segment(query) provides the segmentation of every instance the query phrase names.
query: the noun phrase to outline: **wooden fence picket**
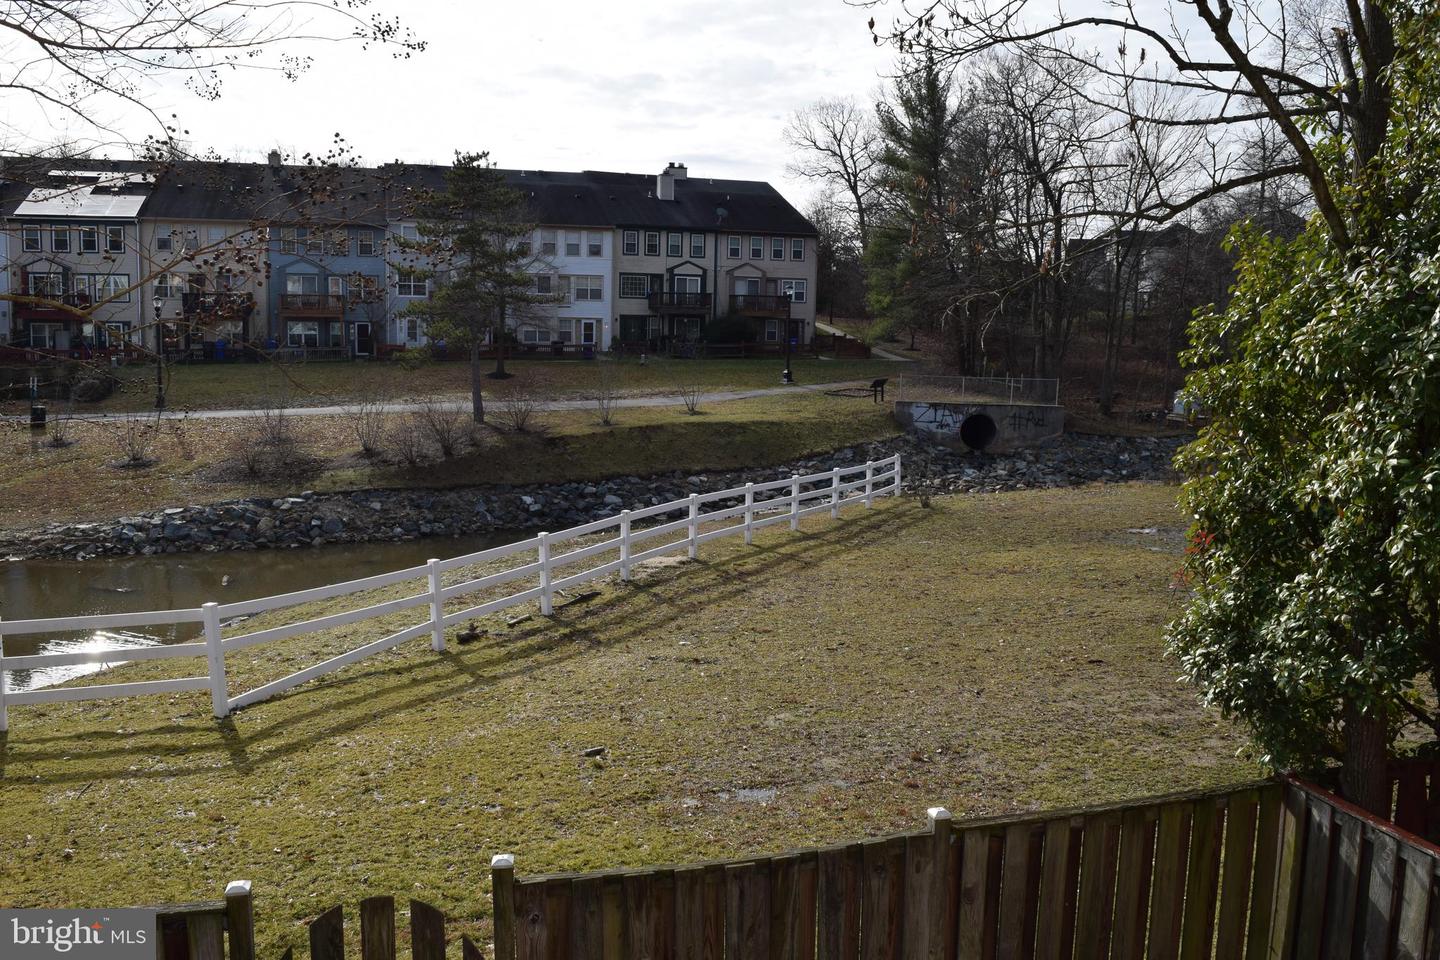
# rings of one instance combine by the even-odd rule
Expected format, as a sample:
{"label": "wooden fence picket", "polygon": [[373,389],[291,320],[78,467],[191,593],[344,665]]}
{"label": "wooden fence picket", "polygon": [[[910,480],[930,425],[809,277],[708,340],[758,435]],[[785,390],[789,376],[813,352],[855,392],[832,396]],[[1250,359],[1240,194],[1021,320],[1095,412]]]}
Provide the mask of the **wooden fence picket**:
{"label": "wooden fence picket", "polygon": [[360,947],[362,960],[394,960],[396,951],[395,900],[392,896],[373,896],[360,901]]}

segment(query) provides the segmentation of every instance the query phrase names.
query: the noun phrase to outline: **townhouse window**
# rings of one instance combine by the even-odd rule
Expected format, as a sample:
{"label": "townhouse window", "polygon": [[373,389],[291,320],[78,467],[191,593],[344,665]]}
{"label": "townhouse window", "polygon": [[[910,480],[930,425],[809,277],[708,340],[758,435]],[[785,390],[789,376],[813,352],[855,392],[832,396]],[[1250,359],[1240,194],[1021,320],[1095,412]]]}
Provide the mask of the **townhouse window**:
{"label": "townhouse window", "polygon": [[379,289],[380,282],[378,276],[357,273],[351,275],[347,287],[348,298],[352,304],[364,304],[380,302]]}
{"label": "townhouse window", "polygon": [[561,275],[556,278],[556,296],[561,302],[568,303],[572,301],[572,277],[568,275]]}
{"label": "townhouse window", "polygon": [[63,227],[54,227],[52,230],[52,250],[55,252],[67,253],[71,251],[71,242],[70,229]]}
{"label": "townhouse window", "polygon": [[660,253],[660,236],[658,232],[646,232],[645,237],[645,254],[648,256],[658,256]]}
{"label": "townhouse window", "polygon": [[753,260],[760,260],[764,258],[764,237],[751,237],[750,242],[750,258]]}
{"label": "townhouse window", "polygon": [[124,227],[120,225],[111,225],[106,227],[106,252],[111,253],[122,253],[125,249],[125,238]]}
{"label": "townhouse window", "polygon": [[292,321],[287,322],[287,342],[290,347],[318,347],[320,343],[319,321]]}
{"label": "townhouse window", "polygon": [[803,261],[805,258],[805,240],[798,238],[791,240],[791,261]]}
{"label": "townhouse window", "polygon": [[190,252],[198,251],[200,244],[198,232],[192,228],[184,232],[183,244],[185,251]]}
{"label": "townhouse window", "polygon": [[549,256],[554,256],[557,251],[556,231],[552,230],[541,230],[541,249],[542,255]]}
{"label": "townhouse window", "polygon": [[349,239],[344,230],[327,231],[322,237],[325,253],[332,256],[345,256],[349,249]]}
{"label": "townhouse window", "polygon": [[728,249],[727,254],[729,259],[739,259],[742,254],[742,237],[732,235],[727,238]]}
{"label": "townhouse window", "polygon": [[808,281],[802,279],[780,280],[780,287],[782,295],[788,296],[793,303],[807,303],[808,289]]}
{"label": "townhouse window", "polygon": [[319,293],[319,277],[314,274],[302,273],[304,274],[290,274],[286,276],[286,293],[290,295],[311,295]]}
{"label": "townhouse window", "polygon": [[56,348],[56,337],[64,327],[58,323],[41,323],[31,322],[27,328],[29,336],[29,344],[32,348],[51,349]]}
{"label": "townhouse window", "polygon": [[60,273],[29,273],[27,276],[28,292],[30,296],[43,297],[61,297],[64,292],[64,276]]}
{"label": "townhouse window", "polygon": [[409,317],[405,319],[405,336],[408,341],[418,341],[420,336],[419,321],[419,317]]}
{"label": "townhouse window", "polygon": [[573,323],[570,321],[563,320],[559,322],[558,327],[554,335],[557,340],[567,343],[573,342],[574,338]]}
{"label": "townhouse window", "polygon": [[95,276],[95,289],[94,296],[96,301],[130,302],[130,278],[128,274],[108,274]]}
{"label": "townhouse window", "polygon": [[26,252],[38,252],[42,250],[41,229],[39,226],[27,226],[22,228],[22,250]]}
{"label": "townhouse window", "polygon": [[623,251],[625,255],[634,256],[639,254],[639,235],[638,231],[632,230],[626,230],[623,235]]}
{"label": "townhouse window", "polygon": [[338,276],[331,276],[327,278],[328,294],[333,297],[345,298],[347,293],[347,283],[346,278]]}
{"label": "townhouse window", "polygon": [[529,257],[531,253],[531,241],[529,237],[525,237],[516,241],[513,248],[516,255],[520,257]]}
{"label": "townhouse window", "polygon": [[779,338],[779,321],[772,319],[768,319],[765,323],[765,341],[771,343],[778,342]]}
{"label": "townhouse window", "polygon": [[649,295],[650,286],[649,277],[644,274],[621,274],[619,296],[623,298],[645,298]]}
{"label": "townhouse window", "polygon": [[690,254],[691,258],[700,259],[705,256],[705,234],[690,234]]}
{"label": "townhouse window", "polygon": [[224,226],[212,226],[207,228],[207,245],[212,246],[216,246],[224,243],[227,238],[229,232]]}
{"label": "townhouse window", "polygon": [[306,255],[316,256],[323,255],[325,246],[325,238],[321,231],[312,230],[307,228],[305,231],[305,243],[304,247]]}
{"label": "townhouse window", "polygon": [[672,280],[672,291],[678,293],[697,294],[701,293],[702,279],[699,275],[673,275]]}
{"label": "townhouse window", "polygon": [[578,301],[599,301],[603,299],[603,281],[601,276],[576,276],[572,278],[573,300]]}
{"label": "townhouse window", "polygon": [[375,231],[370,229],[363,229],[356,232],[355,239],[355,253],[359,256],[369,257],[376,255],[376,244]]}
{"label": "townhouse window", "polygon": [[683,235],[678,233],[669,233],[667,236],[667,256],[674,258],[682,256]]}
{"label": "townhouse window", "polygon": [[581,250],[581,240],[579,231],[567,231],[565,241],[566,256],[579,257]]}
{"label": "townhouse window", "polygon": [[411,271],[401,271],[397,280],[397,295],[401,297],[411,297],[418,298],[428,296],[428,278]]}
{"label": "townhouse window", "polygon": [[398,233],[402,240],[413,243],[418,242],[420,238],[418,228],[415,224],[400,224]]}
{"label": "townhouse window", "polygon": [[99,247],[98,228],[94,226],[83,226],[78,229],[79,237],[80,252],[85,253],[93,253],[98,252]]}
{"label": "townhouse window", "polygon": [[587,255],[593,257],[599,257],[603,256],[604,244],[604,234],[597,231],[588,231],[586,236],[587,242]]}
{"label": "townhouse window", "polygon": [[160,224],[156,226],[155,235],[155,248],[158,252],[173,253],[173,228],[169,225]]}
{"label": "townhouse window", "polygon": [[184,291],[186,281],[183,275],[174,273],[160,274],[155,283],[155,296],[164,299],[178,298]]}
{"label": "townhouse window", "polygon": [[92,274],[83,274],[77,273],[71,275],[71,287],[70,292],[82,298],[85,303],[92,303],[95,298],[96,277]]}
{"label": "townhouse window", "polygon": [[522,343],[531,344],[538,344],[548,342],[548,332],[535,327],[527,326],[520,329],[520,338]]}
{"label": "townhouse window", "polygon": [[785,240],[781,237],[776,237],[771,239],[771,258],[775,260],[781,260],[785,259]]}
{"label": "townhouse window", "polygon": [[555,291],[554,275],[543,273],[534,275],[535,289],[536,293],[542,295],[552,295]]}

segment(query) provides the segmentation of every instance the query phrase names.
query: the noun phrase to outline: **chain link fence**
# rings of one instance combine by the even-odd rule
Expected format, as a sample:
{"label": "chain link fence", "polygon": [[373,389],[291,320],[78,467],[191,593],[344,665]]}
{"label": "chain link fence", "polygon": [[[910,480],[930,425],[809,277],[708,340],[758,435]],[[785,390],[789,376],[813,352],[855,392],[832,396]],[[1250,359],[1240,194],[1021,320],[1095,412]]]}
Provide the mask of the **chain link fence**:
{"label": "chain link fence", "polygon": [[896,399],[903,402],[959,403],[1003,403],[1058,406],[1059,382],[1056,378],[986,377],[907,375],[899,378],[895,390]]}

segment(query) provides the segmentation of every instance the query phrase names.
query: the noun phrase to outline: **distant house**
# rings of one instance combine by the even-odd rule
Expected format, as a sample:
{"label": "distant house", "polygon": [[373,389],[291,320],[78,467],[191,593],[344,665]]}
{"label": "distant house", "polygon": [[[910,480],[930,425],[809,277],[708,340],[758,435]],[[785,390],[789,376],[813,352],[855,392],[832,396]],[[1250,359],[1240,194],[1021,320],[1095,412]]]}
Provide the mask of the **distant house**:
{"label": "distant house", "polygon": [[[391,165],[357,169],[285,163],[273,152],[265,163],[70,161],[11,158],[0,176],[0,217],[4,218],[8,289],[45,298],[46,304],[15,303],[0,316],[0,339],[72,355],[125,341],[203,360],[234,356],[245,346],[307,358],[365,358],[427,343],[423,305],[437,281],[402,248],[419,236],[413,201],[425,191],[444,190],[447,167]],[[740,339],[777,348],[787,340],[806,344],[814,333],[815,228],[767,182],[691,178],[684,164],[671,163],[658,175],[600,172],[500,171],[530,206],[533,289],[554,301],[515,308],[505,319],[506,332],[525,350],[679,350],[700,339]]]}
{"label": "distant house", "polygon": [[153,178],[137,163],[86,164],[61,160],[41,160],[8,169],[4,189],[7,283],[11,293],[38,298],[36,302],[15,301],[10,308],[10,342],[78,357],[128,340],[146,321],[140,300],[132,288],[141,276],[140,213],[153,188]]}

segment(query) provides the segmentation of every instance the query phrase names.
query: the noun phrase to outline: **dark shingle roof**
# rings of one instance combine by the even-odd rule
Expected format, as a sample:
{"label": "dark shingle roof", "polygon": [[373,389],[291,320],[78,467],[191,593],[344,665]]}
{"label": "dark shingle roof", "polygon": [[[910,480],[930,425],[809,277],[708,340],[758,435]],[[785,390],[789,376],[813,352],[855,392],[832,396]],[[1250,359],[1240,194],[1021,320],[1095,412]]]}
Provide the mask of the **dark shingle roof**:
{"label": "dark shingle roof", "polygon": [[[156,181],[140,215],[161,220],[308,221],[381,225],[388,219],[404,217],[411,198],[444,189],[447,166],[390,164],[373,168],[360,168],[197,161],[161,165],[132,161],[67,160],[6,157],[7,168],[0,186],[0,215],[8,216],[29,191],[36,170],[60,165],[75,169],[148,169],[156,172]],[[675,199],[659,200],[655,175],[594,171],[570,172],[502,169],[508,182],[529,198],[535,222],[558,225],[737,231],[814,236],[815,228],[767,182],[694,178],[675,180]]]}

